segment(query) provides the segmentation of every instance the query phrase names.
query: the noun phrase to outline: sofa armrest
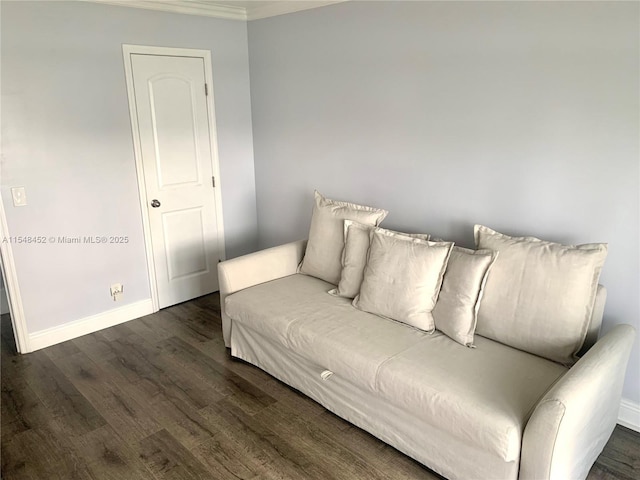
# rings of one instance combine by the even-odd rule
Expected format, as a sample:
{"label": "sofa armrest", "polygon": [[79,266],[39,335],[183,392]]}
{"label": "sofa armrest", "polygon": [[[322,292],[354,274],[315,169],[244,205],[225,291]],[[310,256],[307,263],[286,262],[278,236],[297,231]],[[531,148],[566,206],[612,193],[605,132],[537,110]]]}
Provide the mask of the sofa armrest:
{"label": "sofa armrest", "polygon": [[301,240],[238,257],[222,262],[218,264],[218,273],[223,334],[225,346],[230,347],[231,322],[225,311],[225,298],[232,293],[263,283],[290,275],[295,274],[304,254],[306,246],[306,240]]}
{"label": "sofa armrest", "polygon": [[525,428],[521,453],[520,480],[559,479],[584,479],[608,440],[617,422],[625,372],[636,331],[629,325],[618,325],[598,341],[547,393],[536,406]]}

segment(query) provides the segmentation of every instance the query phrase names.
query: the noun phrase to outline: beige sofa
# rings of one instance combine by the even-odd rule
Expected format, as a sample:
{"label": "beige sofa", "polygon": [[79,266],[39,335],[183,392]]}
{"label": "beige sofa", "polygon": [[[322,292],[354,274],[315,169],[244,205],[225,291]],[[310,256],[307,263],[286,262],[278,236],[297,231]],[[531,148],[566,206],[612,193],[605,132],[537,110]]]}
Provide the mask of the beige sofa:
{"label": "beige sofa", "polygon": [[627,325],[616,326],[596,342],[607,292],[599,286],[582,357],[571,368],[476,334],[474,349],[460,345],[438,331],[432,334],[353,308],[350,300],[326,294],[332,284],[296,272],[305,252],[305,241],[299,241],[219,263],[219,274],[224,340],[232,355],[253,364],[314,399],[335,414],[364,429],[447,478],[488,479],[584,479],[609,438],[616,423],[625,370],[634,337],[634,329]]}

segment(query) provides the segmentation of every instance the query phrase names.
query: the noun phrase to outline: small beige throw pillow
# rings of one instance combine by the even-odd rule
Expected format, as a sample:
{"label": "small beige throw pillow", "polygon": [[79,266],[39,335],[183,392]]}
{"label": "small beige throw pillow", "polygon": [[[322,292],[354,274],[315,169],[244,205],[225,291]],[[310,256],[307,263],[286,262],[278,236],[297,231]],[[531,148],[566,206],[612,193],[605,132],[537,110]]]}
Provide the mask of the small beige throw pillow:
{"label": "small beige throw pillow", "polygon": [[[342,258],[342,268],[340,280],[337,288],[329,291],[330,294],[347,298],[353,298],[358,295],[364,276],[364,271],[367,261],[367,257],[370,245],[370,232],[375,227],[348,220],[344,220],[344,226],[345,246]],[[398,235],[429,240],[430,235],[426,234],[407,234],[384,229],[389,235]]]}
{"label": "small beige throw pillow", "polygon": [[327,199],[315,190],[315,203],[313,211],[308,241],[304,258],[300,268],[300,273],[316,277],[335,285],[339,282],[342,268],[341,259],[344,246],[344,220],[354,220],[367,225],[377,226],[388,214],[386,210],[369,207],[346,202]]}
{"label": "small beige throw pillow", "polygon": [[485,284],[490,270],[497,256],[497,252],[490,250],[472,250],[454,246],[450,255],[439,296],[433,312],[436,328],[455,341],[466,346],[473,346],[474,335],[477,321],[477,314]]}
{"label": "small beige throw pillow", "polygon": [[486,284],[478,315],[477,333],[513,347],[565,364],[574,363],[578,352],[584,342],[591,317],[599,278],[607,253],[607,244],[564,245],[529,237],[513,237],[501,234],[487,227],[476,225],[474,230],[477,248],[497,250],[499,255],[494,264]]}
{"label": "small beige throw pillow", "polygon": [[404,236],[388,232],[383,229],[372,229],[369,254],[359,295],[354,300],[353,305],[360,310],[402,322],[428,332],[434,332],[435,326],[432,311],[436,303],[453,243],[447,242],[438,243]]}

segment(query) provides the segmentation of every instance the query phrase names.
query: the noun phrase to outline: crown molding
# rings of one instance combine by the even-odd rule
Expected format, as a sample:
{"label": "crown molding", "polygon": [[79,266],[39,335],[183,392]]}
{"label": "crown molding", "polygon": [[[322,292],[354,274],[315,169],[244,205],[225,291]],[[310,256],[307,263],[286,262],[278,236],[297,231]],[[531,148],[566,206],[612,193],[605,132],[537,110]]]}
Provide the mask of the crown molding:
{"label": "crown molding", "polygon": [[262,5],[259,1],[250,7],[239,6],[246,5],[246,1],[237,6],[229,4],[232,2],[217,3],[213,1],[189,0],[78,0],[85,2],[107,4],[126,7],[202,16],[245,21],[261,19],[311,9],[343,2],[349,0],[282,0],[275,2],[266,2]]}
{"label": "crown molding", "polygon": [[86,2],[107,4],[135,8],[167,12],[228,19],[246,21],[248,18],[246,8],[205,2],[182,0],[164,0],[160,1],[156,0],[79,0]]}
{"label": "crown molding", "polygon": [[262,5],[257,5],[247,9],[247,21],[255,20],[291,13],[312,9],[344,2],[349,0],[338,0],[320,1],[306,0],[302,1],[298,0],[292,0],[288,1],[269,2]]}

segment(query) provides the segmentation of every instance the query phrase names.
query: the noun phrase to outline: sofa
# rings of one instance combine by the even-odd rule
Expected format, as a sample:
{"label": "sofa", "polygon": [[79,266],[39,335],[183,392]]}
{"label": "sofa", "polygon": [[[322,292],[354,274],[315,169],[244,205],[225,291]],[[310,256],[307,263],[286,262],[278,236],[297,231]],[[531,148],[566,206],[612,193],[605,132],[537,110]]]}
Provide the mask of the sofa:
{"label": "sofa", "polygon": [[[406,234],[382,229],[379,225],[387,211],[324,198],[317,193],[308,240],[282,245],[219,263],[219,277],[224,341],[234,357],[247,361],[312,398],[332,412],[368,432],[447,478],[488,479],[584,479],[616,426],[625,370],[635,336],[630,325],[617,325],[598,339],[607,291],[597,283],[606,252],[605,244],[566,246],[529,237],[512,237],[476,225],[476,250],[455,249],[451,242],[427,240],[428,234]],[[355,284],[344,280],[356,270]]]}

